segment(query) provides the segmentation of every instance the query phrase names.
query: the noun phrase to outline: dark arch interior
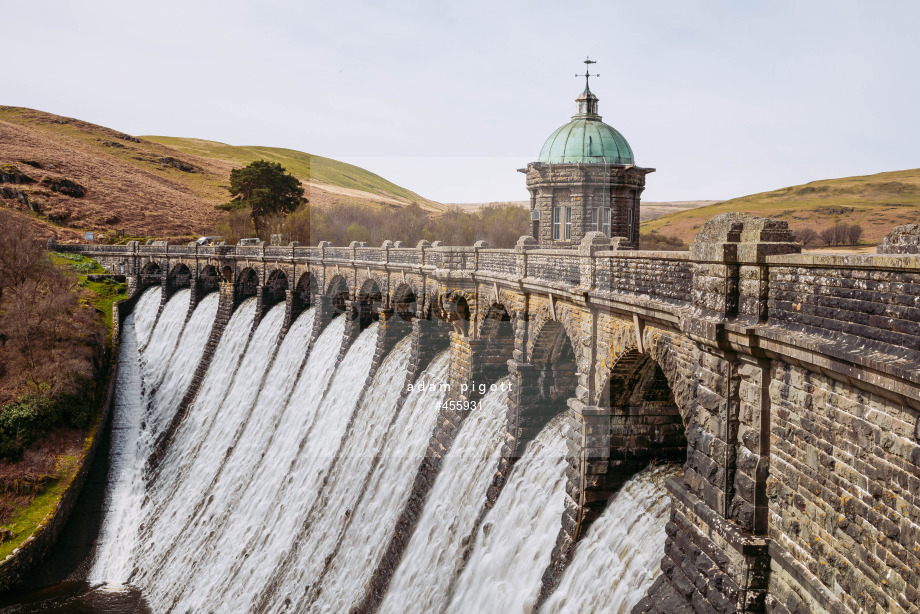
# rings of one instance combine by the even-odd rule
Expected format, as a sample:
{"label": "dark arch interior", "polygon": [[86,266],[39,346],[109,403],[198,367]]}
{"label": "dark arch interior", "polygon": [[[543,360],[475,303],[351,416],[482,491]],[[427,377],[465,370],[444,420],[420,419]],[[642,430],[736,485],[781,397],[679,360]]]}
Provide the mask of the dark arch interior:
{"label": "dark arch interior", "polygon": [[310,273],[305,273],[300,278],[292,296],[292,311],[295,317],[305,310],[313,306],[314,302],[314,298],[317,293],[317,285],[314,276]]}
{"label": "dark arch interior", "polygon": [[255,270],[251,269],[247,269],[241,273],[240,279],[237,285],[237,298],[240,302],[249,297],[256,295],[258,288],[258,276]]}
{"label": "dark arch interior", "polygon": [[288,283],[286,274],[281,269],[276,269],[271,272],[263,290],[263,305],[266,310],[279,303],[285,301],[287,292]]}
{"label": "dark arch interior", "polygon": [[362,287],[357,298],[358,315],[360,319],[360,327],[363,330],[379,319],[379,310],[382,305],[382,294],[376,281],[368,280]]}
{"label": "dark arch interior", "polygon": [[347,285],[344,279],[338,276],[333,282],[330,288],[329,295],[331,299],[331,303],[336,315],[345,312],[347,306],[346,304],[349,299],[349,293]]}
{"label": "dark arch interior", "polygon": [[403,285],[398,288],[394,297],[393,306],[395,312],[403,321],[410,322],[416,318],[417,310],[417,298],[411,286]]}
{"label": "dark arch interior", "polygon": [[173,288],[182,288],[190,286],[191,274],[189,269],[185,264],[181,263],[173,267],[173,268],[169,275],[169,285]]}
{"label": "dark arch interior", "polygon": [[212,265],[207,265],[201,269],[198,278],[198,290],[202,296],[211,292],[218,291],[220,287],[220,276],[219,276],[216,268]]}
{"label": "dark arch interior", "polygon": [[221,275],[226,282],[234,282],[234,271],[231,266],[227,265],[221,269]]}
{"label": "dark arch interior", "polygon": [[600,395],[599,405],[610,409],[610,434],[609,465],[606,473],[602,474],[595,484],[588,486],[581,532],[602,513],[607,503],[609,495],[617,491],[625,481],[655,461],[685,462],[687,458],[687,441],[683,421],[666,376],[660,366],[651,356],[632,350],[620,358],[611,369],[606,383]]}
{"label": "dark arch interior", "polygon": [[513,358],[514,344],[514,328],[509,314],[503,305],[496,303],[491,305],[484,315],[480,329],[479,338],[487,342],[487,346],[478,365],[478,372],[474,374],[476,381],[491,384],[508,374],[508,366],[507,361]]}
{"label": "dark arch interior", "polygon": [[158,263],[154,262],[147,262],[143,267],[141,271],[141,275],[161,275],[161,269]]}
{"label": "dark arch interior", "polygon": [[567,400],[576,396],[577,372],[574,349],[563,326],[558,322],[552,321],[546,323],[540,331],[534,344],[531,361],[535,368],[533,373],[525,378],[524,389],[519,391],[522,401],[519,442],[517,449],[518,455],[523,450],[523,446],[534,438],[553,417],[567,410]]}

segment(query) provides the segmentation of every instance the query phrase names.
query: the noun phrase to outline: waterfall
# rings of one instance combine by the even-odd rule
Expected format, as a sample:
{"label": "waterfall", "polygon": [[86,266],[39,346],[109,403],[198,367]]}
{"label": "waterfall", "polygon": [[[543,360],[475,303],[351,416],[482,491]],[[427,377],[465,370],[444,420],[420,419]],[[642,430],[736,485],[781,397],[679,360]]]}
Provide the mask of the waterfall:
{"label": "waterfall", "polygon": [[[107,582],[118,586],[127,582],[131,569],[130,563],[131,553],[137,539],[141,506],[144,496],[143,470],[159,432],[158,426],[169,420],[178,401],[168,404],[154,402],[144,382],[144,371],[139,346],[143,335],[137,329],[138,318],[146,319],[145,326],[151,326],[159,303],[160,288],[147,290],[141,298],[135,311],[123,321],[112,415],[110,463],[104,508],[106,513],[89,579],[94,582]],[[208,296],[201,303],[186,326],[182,327],[189,296],[180,292],[166,305],[154,334],[174,339],[183,338],[181,360],[195,364],[199,361],[217,310],[217,294]],[[144,363],[159,369],[174,352],[168,343],[150,344],[144,354]],[[179,390],[171,398],[184,394],[191,377],[181,373],[173,377],[168,376],[158,392],[163,395],[172,388]]]}
{"label": "waterfall", "polygon": [[435,427],[440,408],[446,395],[450,354],[446,351],[437,356],[418,379],[392,426],[388,437],[380,454],[380,461],[368,479],[365,498],[353,513],[349,527],[322,583],[322,591],[308,610],[319,612],[346,612],[360,601],[364,593],[364,589],[382,558],[399,516],[410,496],[415,477]]}
{"label": "waterfall", "polygon": [[162,384],[181,334],[183,330],[191,293],[187,288],[176,292],[164,307],[156,323],[154,330],[143,350],[142,365],[144,369],[144,376],[145,387],[149,393],[154,391]]}
{"label": "waterfall", "polygon": [[138,348],[142,350],[146,346],[150,339],[159,309],[162,293],[162,289],[158,286],[146,290],[138,300],[134,308],[133,313],[135,317],[135,331],[137,339]]}
{"label": "waterfall", "polygon": [[680,468],[672,465],[650,467],[629,480],[611,500],[602,515],[597,519],[577,546],[572,560],[555,591],[540,609],[541,614],[626,613],[643,598],[646,592],[660,572],[660,561],[664,552],[665,526],[669,518],[670,500],[663,486],[665,480],[680,474]]}
{"label": "waterfall", "polygon": [[381,614],[399,614],[403,612],[437,612],[443,607],[450,586],[469,548],[476,521],[485,503],[487,490],[499,465],[500,453],[505,434],[508,392],[500,386],[497,390],[487,393],[480,407],[465,420],[444,461],[443,466],[428,497],[417,525],[381,606]]}
{"label": "waterfall", "polygon": [[[380,325],[369,326],[340,354],[347,319],[335,317],[311,343],[317,311],[307,310],[281,336],[285,305],[275,305],[254,328],[256,299],[245,299],[227,323],[198,389],[156,467],[146,465],[157,439],[172,422],[199,364],[218,311],[218,293],[207,295],[184,324],[190,293],[180,290],[159,310],[160,288],[146,291],[122,325],[105,517],[89,580],[110,590],[141,590],[152,612],[350,612],[364,603],[376,572],[396,563],[384,557],[399,528],[447,394],[451,353],[441,352],[412,383],[407,367],[413,360],[411,339],[401,339],[372,374]],[[406,545],[380,604],[380,612],[534,612],[566,517],[576,506],[569,493],[575,433],[572,419],[565,414],[553,419],[525,449],[488,512],[486,503],[507,436],[507,378],[465,418],[421,507],[412,534],[401,536]],[[655,467],[629,481],[575,549],[571,563],[540,611],[547,613],[627,611],[644,593],[657,575],[669,502],[661,485],[669,471]]]}
{"label": "waterfall", "polygon": [[551,562],[551,555],[562,527],[562,515],[568,505],[575,505],[566,495],[568,460],[567,439],[573,435],[567,420],[557,418],[549,423],[527,447],[512,471],[494,506],[486,516],[477,532],[472,554],[457,582],[447,613],[513,612],[532,612],[540,593],[542,577]]}

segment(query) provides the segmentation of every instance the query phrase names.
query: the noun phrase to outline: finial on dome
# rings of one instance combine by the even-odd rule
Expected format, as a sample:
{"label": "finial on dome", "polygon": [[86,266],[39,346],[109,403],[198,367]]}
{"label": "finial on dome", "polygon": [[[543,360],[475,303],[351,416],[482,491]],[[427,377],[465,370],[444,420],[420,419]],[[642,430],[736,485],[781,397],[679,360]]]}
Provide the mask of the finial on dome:
{"label": "finial on dome", "polygon": [[593,75],[589,73],[590,65],[596,63],[588,58],[584,62],[586,65],[586,72],[584,75],[576,74],[576,77],[584,76],[586,81],[585,89],[580,96],[576,99],[577,107],[577,111],[575,117],[587,117],[600,119],[598,112],[598,98],[590,91],[589,84],[589,76],[600,77],[599,73]]}

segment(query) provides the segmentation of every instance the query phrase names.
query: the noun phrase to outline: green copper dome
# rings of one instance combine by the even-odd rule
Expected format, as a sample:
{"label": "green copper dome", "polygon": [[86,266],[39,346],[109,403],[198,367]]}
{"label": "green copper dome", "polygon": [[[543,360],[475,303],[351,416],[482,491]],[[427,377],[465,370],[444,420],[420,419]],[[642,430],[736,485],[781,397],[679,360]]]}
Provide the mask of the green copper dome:
{"label": "green copper dome", "polygon": [[627,141],[617,130],[603,122],[597,112],[597,98],[587,87],[577,100],[577,112],[571,121],[554,131],[544,143],[539,158],[539,162],[550,164],[598,163],[625,165],[635,165],[633,153]]}

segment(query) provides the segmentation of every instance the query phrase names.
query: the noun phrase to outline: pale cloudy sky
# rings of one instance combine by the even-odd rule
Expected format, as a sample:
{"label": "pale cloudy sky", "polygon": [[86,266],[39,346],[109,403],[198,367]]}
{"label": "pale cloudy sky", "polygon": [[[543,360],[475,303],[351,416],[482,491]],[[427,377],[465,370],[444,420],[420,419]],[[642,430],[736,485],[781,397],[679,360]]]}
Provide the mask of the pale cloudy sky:
{"label": "pale cloudy sky", "polygon": [[658,168],[649,178],[644,200],[720,199],[823,178],[920,167],[920,1],[795,0],[512,2],[465,0],[452,2],[268,1],[58,1],[28,2],[0,0],[4,22],[0,45],[5,75],[0,84],[0,104],[24,106],[80,118],[131,133],[197,137],[240,145],[253,144],[288,147],[356,163],[430,198],[447,203],[525,199],[524,176],[514,171],[536,159],[544,139],[571,116],[583,82],[573,77],[589,54],[601,78],[592,81],[604,120],[620,130],[632,145],[639,165]]}

